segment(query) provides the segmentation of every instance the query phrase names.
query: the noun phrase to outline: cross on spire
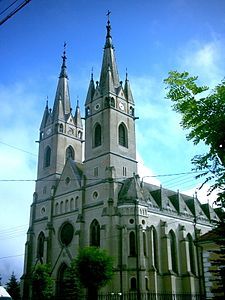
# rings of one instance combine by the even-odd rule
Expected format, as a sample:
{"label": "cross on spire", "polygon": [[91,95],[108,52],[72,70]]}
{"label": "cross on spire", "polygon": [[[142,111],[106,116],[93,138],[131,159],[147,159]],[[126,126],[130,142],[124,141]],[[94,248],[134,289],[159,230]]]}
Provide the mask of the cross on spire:
{"label": "cross on spire", "polygon": [[107,27],[107,37],[110,37],[110,32],[111,28],[110,23],[110,17],[111,11],[108,10],[107,14],[106,14],[108,19],[106,29]]}

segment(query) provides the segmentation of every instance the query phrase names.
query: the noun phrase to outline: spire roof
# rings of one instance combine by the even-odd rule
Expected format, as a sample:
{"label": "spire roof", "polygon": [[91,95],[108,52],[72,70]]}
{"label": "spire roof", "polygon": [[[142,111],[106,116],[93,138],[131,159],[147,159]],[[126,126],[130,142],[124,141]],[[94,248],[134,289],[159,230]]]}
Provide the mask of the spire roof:
{"label": "spire roof", "polygon": [[95,92],[95,86],[93,78],[93,70],[91,74],[91,79],[90,81],[87,95],[85,105],[87,105],[91,102],[92,102],[93,97]]}
{"label": "spire roof", "polygon": [[77,104],[75,113],[74,117],[76,126],[80,128],[83,128],[81,117],[79,103],[78,99],[77,101]]}
{"label": "spire roof", "polygon": [[128,78],[128,74],[126,71],[126,76],[124,88],[124,93],[126,97],[127,101],[128,101],[133,104],[134,104],[134,101],[130,86],[130,84]]}
{"label": "spire roof", "polygon": [[40,130],[44,128],[46,125],[49,115],[50,115],[48,105],[48,99],[46,102],[46,105],[43,116],[40,128]]}
{"label": "spire roof", "polygon": [[68,80],[68,76],[66,70],[66,58],[67,60],[65,48],[66,44],[64,44],[64,50],[62,58],[62,64],[58,82],[55,98],[53,109],[53,119],[55,120],[59,118],[59,114],[63,115],[65,118],[69,113],[70,115],[71,108],[69,91]]}
{"label": "spire roof", "polygon": [[118,70],[117,68],[115,56],[114,49],[112,42],[111,31],[111,26],[109,18],[110,11],[107,15],[108,16],[108,20],[106,28],[107,29],[106,40],[104,48],[103,59],[102,65],[99,85],[102,92],[104,92],[107,83],[106,82],[107,74],[110,66],[112,81],[114,88],[116,88],[120,85],[119,80]]}

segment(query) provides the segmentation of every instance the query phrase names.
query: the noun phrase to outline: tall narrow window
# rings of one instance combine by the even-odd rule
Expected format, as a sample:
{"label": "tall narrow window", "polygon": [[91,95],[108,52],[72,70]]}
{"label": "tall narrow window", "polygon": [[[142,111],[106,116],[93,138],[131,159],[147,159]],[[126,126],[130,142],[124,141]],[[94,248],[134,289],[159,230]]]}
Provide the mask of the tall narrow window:
{"label": "tall narrow window", "polygon": [[67,147],[66,152],[66,159],[71,158],[73,161],[75,157],[75,155],[74,150],[72,146],[68,146],[70,147]]}
{"label": "tall narrow window", "polygon": [[37,244],[37,258],[42,262],[43,262],[44,250],[44,243],[45,237],[43,232],[41,232],[38,237]]}
{"label": "tall narrow window", "polygon": [[94,133],[94,147],[97,147],[101,145],[101,128],[100,124],[98,124],[95,126]]}
{"label": "tall narrow window", "polygon": [[44,167],[49,167],[50,166],[51,158],[51,149],[48,145],[47,148],[45,150],[44,163]]}
{"label": "tall narrow window", "polygon": [[153,226],[151,232],[152,248],[152,252],[153,250],[152,257],[153,265],[157,271],[158,269],[158,241],[156,229]]}
{"label": "tall narrow window", "polygon": [[90,226],[90,246],[100,247],[100,226],[97,220],[95,220],[97,219],[93,220]]}
{"label": "tall narrow window", "polygon": [[121,123],[119,126],[118,131],[119,143],[121,146],[128,147],[128,142],[127,129],[124,123]]}
{"label": "tall narrow window", "polygon": [[61,122],[59,125],[59,132],[62,133],[63,133],[63,124]]}
{"label": "tall narrow window", "polygon": [[58,299],[71,299],[68,297],[70,297],[68,289],[66,289],[67,278],[66,275],[68,267],[65,263],[62,263],[58,271],[57,282],[58,280],[57,289],[57,293]]}
{"label": "tall narrow window", "polygon": [[135,237],[135,233],[132,231],[131,233],[130,231],[129,238],[130,254],[130,256],[136,256],[136,244]]}
{"label": "tall narrow window", "polygon": [[132,277],[131,280],[131,289],[132,291],[136,290],[137,286],[136,282],[136,278],[134,277]]}
{"label": "tall narrow window", "polygon": [[170,245],[171,255],[171,259],[172,271],[176,273],[177,273],[177,257],[176,242],[176,238],[174,232],[171,230],[170,229],[169,236]]}
{"label": "tall narrow window", "polygon": [[195,264],[195,260],[194,245],[192,237],[189,233],[187,236],[189,248],[189,252],[190,266],[191,271],[194,275],[196,273]]}
{"label": "tall narrow window", "polygon": [[147,256],[147,251],[146,238],[146,234],[147,233],[143,232],[143,250],[144,256]]}

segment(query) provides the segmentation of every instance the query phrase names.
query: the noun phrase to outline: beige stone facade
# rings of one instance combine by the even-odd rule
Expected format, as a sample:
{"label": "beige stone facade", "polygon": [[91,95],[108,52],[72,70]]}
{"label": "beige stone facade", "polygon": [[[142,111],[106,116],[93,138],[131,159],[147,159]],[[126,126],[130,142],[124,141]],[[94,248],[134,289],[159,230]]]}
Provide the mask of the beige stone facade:
{"label": "beige stone facade", "polygon": [[[40,129],[38,168],[37,181],[30,212],[30,222],[25,249],[25,256],[23,282],[23,299],[29,299],[30,291],[30,278],[32,269],[38,262],[49,263],[52,269],[52,276],[55,280],[55,290],[57,295],[63,295],[63,279],[66,268],[77,254],[80,247],[92,245],[104,248],[114,257],[115,276],[113,280],[104,290],[108,292],[124,292],[135,290],[157,292],[198,294],[203,292],[201,259],[199,250],[193,242],[199,234],[209,231],[218,217],[212,209],[201,205],[198,199],[142,182],[137,174],[134,102],[127,75],[124,84],[119,79],[112,40],[110,23],[108,21],[100,80],[95,85],[92,74],[85,104],[85,143],[84,132],[78,104],[74,115],[72,114],[66,68],[66,57],[64,52],[63,59],[53,110],[46,105]],[[85,147],[85,156],[82,162],[83,147]]]}

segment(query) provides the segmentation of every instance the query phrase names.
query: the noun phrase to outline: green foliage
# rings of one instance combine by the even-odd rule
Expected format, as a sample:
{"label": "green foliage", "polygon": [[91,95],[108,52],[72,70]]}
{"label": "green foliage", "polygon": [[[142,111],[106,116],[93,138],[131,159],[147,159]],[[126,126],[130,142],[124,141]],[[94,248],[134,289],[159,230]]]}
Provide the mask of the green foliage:
{"label": "green foliage", "polygon": [[76,273],[75,267],[75,263],[76,262],[72,261],[71,265],[66,271],[64,283],[64,299],[66,300],[75,299],[79,299],[79,296],[81,292],[80,289],[80,284],[77,278]]}
{"label": "green foliage", "polygon": [[45,264],[40,264],[36,265],[33,271],[32,278],[32,299],[35,300],[43,300],[50,299],[53,295],[53,286],[54,282],[50,274],[50,266]]}
{"label": "green foliage", "polygon": [[74,267],[76,271],[76,275],[80,282],[82,286],[88,289],[89,298],[95,299],[98,289],[104,286],[112,279],[113,275],[113,258],[107,254],[106,250],[95,247],[86,247],[81,249],[80,249],[79,253],[77,257],[74,262]]}
{"label": "green foliage", "polygon": [[6,284],[6,289],[8,293],[9,293],[13,300],[19,300],[21,299],[20,294],[20,284],[18,280],[17,280],[15,275],[14,274],[13,272],[9,280]]}
{"label": "green foliage", "polygon": [[208,153],[195,156],[192,161],[195,166],[195,171],[203,171],[196,178],[203,177],[205,178],[203,183],[212,182],[209,193],[218,188],[220,191],[218,195],[217,203],[223,206],[225,205],[225,122],[225,79],[211,91],[206,94],[208,87],[204,86],[198,86],[196,83],[198,77],[191,77],[188,72],[180,73],[176,71],[171,71],[168,78],[164,80],[168,90],[166,98],[170,99],[173,103],[173,110],[179,113],[182,115],[181,126],[185,129],[189,130],[187,137],[188,140],[193,140],[194,145],[202,142],[209,147]]}

